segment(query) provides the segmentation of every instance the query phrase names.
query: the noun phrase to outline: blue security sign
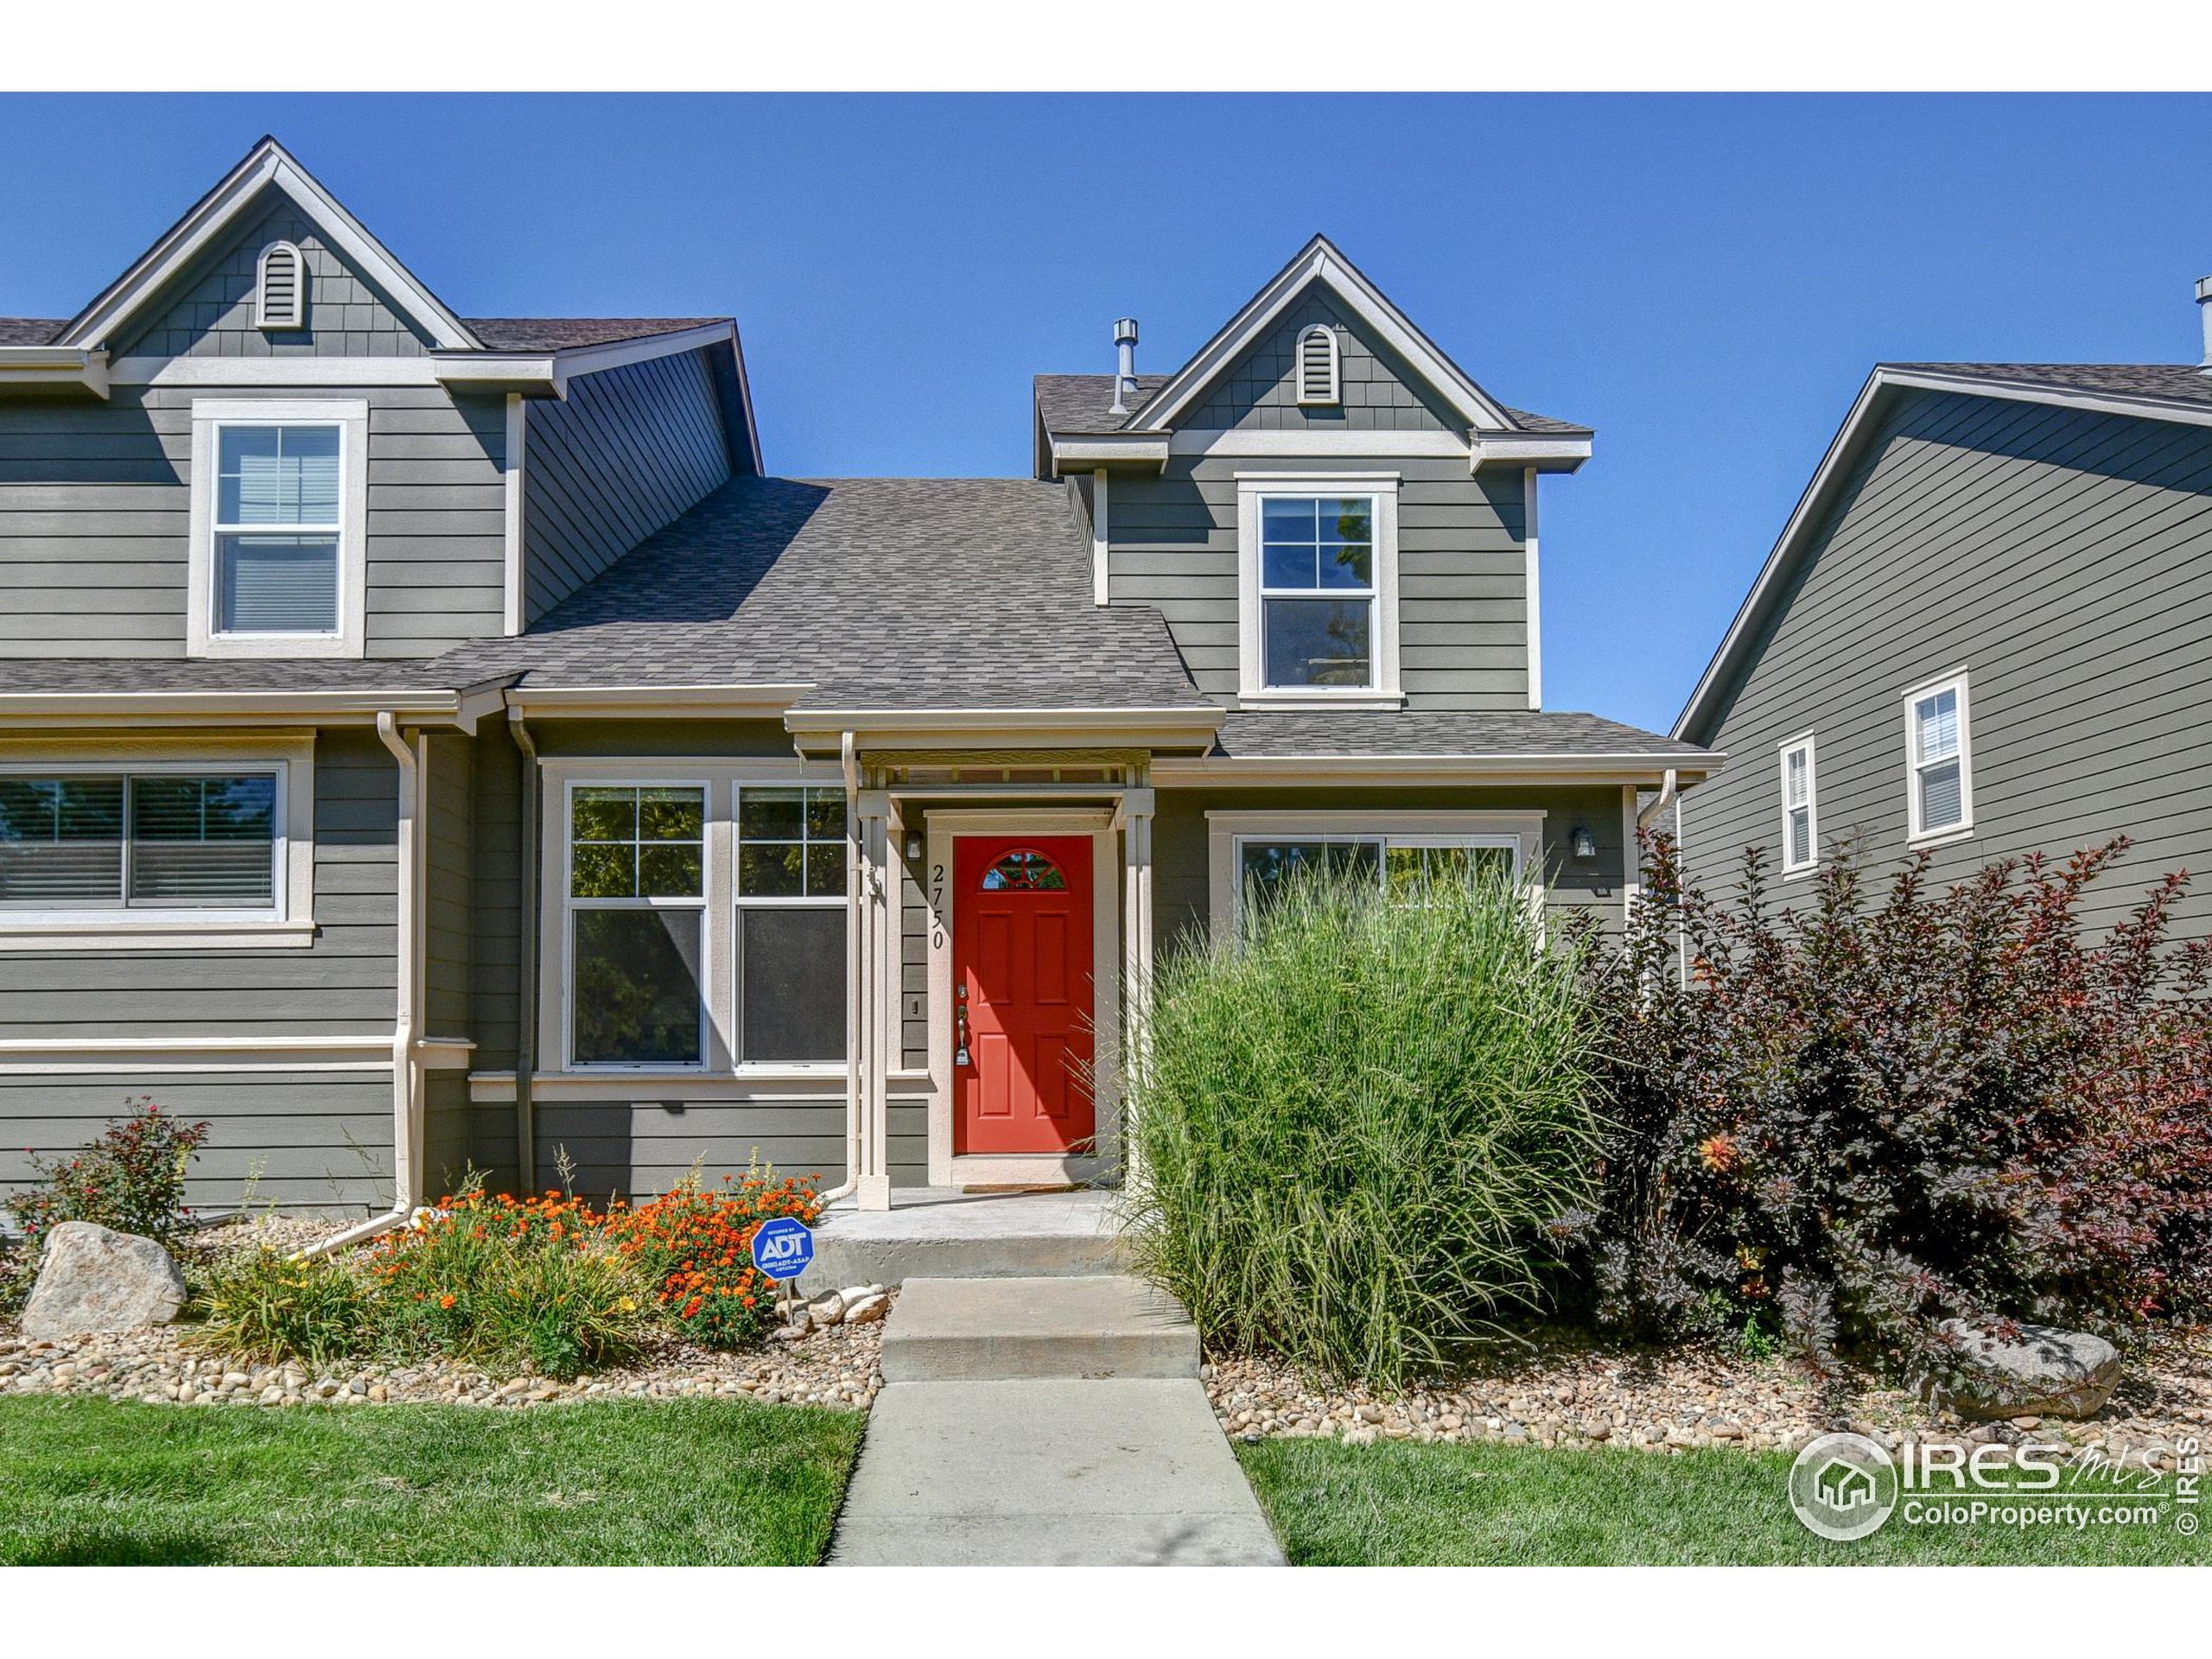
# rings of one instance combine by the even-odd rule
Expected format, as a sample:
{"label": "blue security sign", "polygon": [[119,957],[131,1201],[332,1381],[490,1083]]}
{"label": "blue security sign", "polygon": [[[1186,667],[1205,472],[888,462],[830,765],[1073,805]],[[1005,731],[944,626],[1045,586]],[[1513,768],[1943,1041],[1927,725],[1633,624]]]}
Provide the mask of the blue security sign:
{"label": "blue security sign", "polygon": [[771,1219],[761,1225],[753,1236],[751,1245],[752,1258],[756,1268],[774,1281],[784,1281],[801,1276],[814,1257],[814,1237],[810,1230],[794,1217],[784,1217]]}

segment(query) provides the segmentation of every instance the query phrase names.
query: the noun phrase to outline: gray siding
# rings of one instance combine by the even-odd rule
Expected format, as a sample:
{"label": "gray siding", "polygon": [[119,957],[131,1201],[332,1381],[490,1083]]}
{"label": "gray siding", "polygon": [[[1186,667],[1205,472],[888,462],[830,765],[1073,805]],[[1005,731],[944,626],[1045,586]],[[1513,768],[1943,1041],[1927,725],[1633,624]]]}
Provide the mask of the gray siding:
{"label": "gray siding", "polygon": [[1399,473],[1401,681],[1410,707],[1443,709],[1527,709],[1529,650],[1523,486],[1518,472],[1470,475],[1465,459],[1391,456],[1378,439],[1378,454],[1366,458],[1172,457],[1162,477],[1116,476],[1109,493],[1112,602],[1153,604],[1163,613],[1197,683],[1207,696],[1232,702],[1238,690],[1238,578],[1236,473],[1259,471],[1316,473],[1390,470]]}
{"label": "gray siding", "polygon": [[[1885,867],[1906,853],[1904,691],[1961,666],[1968,671],[1974,833],[1937,853],[1936,878],[1955,880],[1993,859],[2038,850],[2056,857],[2125,833],[2138,843],[2117,874],[2093,887],[2084,918],[2107,925],[2166,870],[2212,868],[2212,753],[2202,737],[2212,714],[2204,641],[2212,632],[2212,435],[2201,428],[1947,394],[1911,392],[1895,398],[1815,541],[1811,556],[1725,709],[1712,741],[1732,757],[1726,773],[1685,796],[1685,840],[1695,876],[1713,889],[1732,882],[1745,846],[1764,845],[1779,871],[1778,745],[1809,730],[1815,737],[1818,819],[1824,855],[1847,836]],[[2212,931],[2212,894],[2198,893],[2183,907],[2186,931]],[[1803,903],[1805,884],[1776,879],[1775,903]]]}
{"label": "gray siding", "polygon": [[[423,355],[434,343],[401,315],[397,307],[322,239],[317,227],[279,192],[270,190],[269,208],[216,254],[181,278],[170,302],[142,328],[116,342],[112,357],[258,357],[287,356],[411,357]],[[260,252],[279,238],[296,243],[304,256],[310,280],[306,329],[268,333],[255,326],[254,292]]]}
{"label": "gray siding", "polygon": [[718,397],[705,353],[695,352],[650,360],[572,380],[565,402],[534,402],[528,407],[525,480],[525,618],[533,620],[728,479],[732,474]]}
{"label": "gray siding", "polygon": [[[601,1102],[541,1102],[537,1108],[538,1187],[553,1184],[557,1157],[563,1154],[575,1165],[575,1190],[592,1198],[653,1196],[669,1190],[696,1163],[709,1183],[744,1169],[754,1153],[784,1173],[819,1177],[824,1189],[845,1180],[845,1116],[842,1093],[834,1091],[788,1098],[660,1101],[624,1096]],[[899,1097],[889,1104],[888,1156],[893,1185],[926,1185],[926,1109],[922,1100]]]}
{"label": "gray siding", "polygon": [[158,1077],[122,1071],[111,1075],[0,1079],[0,1196],[29,1180],[29,1147],[48,1161],[87,1144],[137,1098],[150,1096],[178,1119],[210,1122],[210,1139],[188,1172],[187,1204],[204,1214],[234,1210],[250,1191],[255,1205],[359,1216],[389,1208],[391,1199],[392,1094],[387,1071],[214,1072]]}
{"label": "gray siding", "polygon": [[[12,398],[0,402],[0,657],[179,657],[186,652],[192,398],[306,395],[301,390],[116,387],[109,402]],[[505,405],[494,397],[457,399],[429,388],[316,389],[370,404],[366,650],[372,658],[436,655],[468,639],[503,631]]]}
{"label": "gray siding", "polygon": [[316,743],[314,942],[306,949],[226,951],[178,950],[10,952],[0,974],[0,1037],[21,1039],[157,1038],[244,1033],[269,1039],[315,1035],[389,1035],[394,1017],[395,767],[372,734],[327,732]]}
{"label": "gray siding", "polygon": [[[1185,428],[1281,430],[1464,431],[1465,425],[1399,355],[1336,305],[1324,289],[1312,289],[1289,308],[1277,326],[1233,363],[1178,424]],[[1338,406],[1302,407],[1297,404],[1296,344],[1299,334],[1315,322],[1332,326],[1338,340],[1341,403]]]}
{"label": "gray siding", "polygon": [[[315,779],[315,943],[305,950],[10,953],[0,982],[0,1036],[59,1040],[240,1035],[274,1040],[324,1035],[388,1037],[394,1019],[395,767],[372,734],[327,733],[317,742]],[[112,1075],[0,1078],[0,1188],[27,1179],[26,1147],[48,1157],[87,1143],[129,1099],[150,1095],[169,1110],[215,1125],[210,1143],[191,1173],[190,1202],[216,1210],[236,1205],[249,1173],[258,1168],[257,1201],[362,1211],[391,1198],[391,1091],[388,1069],[377,1066],[340,1071],[186,1073],[119,1070]]]}

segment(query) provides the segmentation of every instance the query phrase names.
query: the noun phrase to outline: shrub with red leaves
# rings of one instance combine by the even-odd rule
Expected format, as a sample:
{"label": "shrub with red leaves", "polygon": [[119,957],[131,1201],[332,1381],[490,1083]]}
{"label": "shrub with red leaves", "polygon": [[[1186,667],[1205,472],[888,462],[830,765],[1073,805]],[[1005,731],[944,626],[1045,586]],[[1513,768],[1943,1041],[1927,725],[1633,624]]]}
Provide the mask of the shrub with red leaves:
{"label": "shrub with red leaves", "polygon": [[2124,838],[2054,865],[2038,858],[1997,861],[1948,891],[1930,887],[1926,854],[1907,861],[1877,900],[1849,850],[1815,878],[1809,908],[1769,912],[1762,857],[1749,852],[1735,902],[1718,902],[1684,883],[1675,849],[1662,836],[1645,840],[1647,887],[1624,952],[1598,963],[1597,1005],[1609,1029],[1608,1087],[1613,1130],[1601,1213],[1563,1223],[1587,1248],[1599,1319],[1658,1336],[1771,1321],[1816,1361],[1845,1346],[1899,1366],[1942,1368],[1953,1351],[1937,1327],[1952,1316],[1992,1324],[2033,1319],[2123,1334],[2152,1321],[2198,1316],[2212,1306],[2212,946],[2169,938],[2186,876],[2169,875],[2107,935],[2086,938],[2079,914],[2084,891],[2126,851]]}

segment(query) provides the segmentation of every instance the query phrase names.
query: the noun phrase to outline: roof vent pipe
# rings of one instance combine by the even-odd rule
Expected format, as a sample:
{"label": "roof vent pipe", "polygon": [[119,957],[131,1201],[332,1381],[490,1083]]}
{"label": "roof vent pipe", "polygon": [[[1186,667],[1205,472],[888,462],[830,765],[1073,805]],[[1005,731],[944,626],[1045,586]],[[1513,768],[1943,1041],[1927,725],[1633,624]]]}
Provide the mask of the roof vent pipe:
{"label": "roof vent pipe", "polygon": [[2205,352],[2201,366],[2209,372],[2212,372],[2212,276],[2199,279],[2196,287],[2196,296],[2200,308],[2205,341]]}
{"label": "roof vent pipe", "polygon": [[1114,401],[1109,412],[1125,416],[1128,411],[1126,399],[1135,392],[1135,349],[1138,340],[1138,322],[1134,317],[1116,320],[1114,328],[1118,359]]}

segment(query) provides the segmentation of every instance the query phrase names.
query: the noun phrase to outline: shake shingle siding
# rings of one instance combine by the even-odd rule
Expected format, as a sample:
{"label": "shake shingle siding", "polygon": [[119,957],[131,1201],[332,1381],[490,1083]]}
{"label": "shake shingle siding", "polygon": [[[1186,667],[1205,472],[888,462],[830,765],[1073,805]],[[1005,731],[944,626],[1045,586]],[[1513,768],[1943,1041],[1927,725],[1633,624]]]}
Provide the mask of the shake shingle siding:
{"label": "shake shingle siding", "polygon": [[[2164,870],[2212,871],[2212,433],[2185,424],[1938,392],[1897,394],[1812,545],[1810,556],[1719,717],[1712,741],[1732,755],[1728,771],[1686,798],[1687,842],[1700,880],[1727,880],[1744,845],[1779,846],[1778,744],[1808,731],[1815,735],[1818,825],[1824,847],[1853,835],[1885,866],[1906,851],[1905,690],[1960,668],[1968,671],[1974,833],[1936,853],[1936,877],[1955,880],[1993,859],[2038,850],[2056,857],[2124,833],[2138,843],[2119,872],[2094,889],[2085,915],[2108,924]],[[2183,907],[2190,931],[2212,927],[2212,895],[2198,894]],[[1795,882],[1776,884],[1790,903],[1804,897]]]}
{"label": "shake shingle siding", "polygon": [[1401,678],[1410,707],[1439,709],[1525,709],[1528,705],[1528,639],[1522,479],[1517,473],[1471,474],[1465,459],[1401,456],[1380,453],[1373,458],[1173,456],[1161,478],[1116,478],[1109,487],[1113,602],[1150,606],[1163,613],[1192,677],[1207,696],[1227,701],[1238,689],[1237,473],[1268,472],[1312,474],[1387,470],[1399,474]]}
{"label": "shake shingle siding", "polygon": [[524,475],[526,616],[533,621],[728,480],[731,467],[712,377],[703,352],[690,352],[582,377],[571,382],[567,400],[535,402],[529,408]]}
{"label": "shake shingle siding", "polygon": [[[1211,394],[1187,411],[1178,425],[1189,429],[1303,431],[1314,429],[1384,432],[1464,430],[1446,405],[1389,348],[1317,289],[1294,304],[1268,334],[1243,354],[1217,381]],[[1341,403],[1325,407],[1300,406],[1297,397],[1297,340],[1305,328],[1318,323],[1332,327],[1338,341]]]}
{"label": "shake shingle siding", "polygon": [[[116,387],[107,403],[19,398],[0,402],[0,657],[181,657],[186,651],[193,398],[309,396],[300,389]],[[370,407],[366,648],[372,658],[428,658],[503,626],[505,409],[496,397],[454,398],[437,387],[316,390],[312,395],[367,401]]]}
{"label": "shake shingle siding", "polygon": [[[269,211],[245,228],[213,259],[183,278],[172,301],[142,329],[115,341],[114,358],[419,357],[432,345],[381,291],[362,276],[287,198],[276,194]],[[309,279],[308,326],[301,330],[265,331],[256,325],[255,291],[260,253],[279,238],[295,243],[304,256]]]}

